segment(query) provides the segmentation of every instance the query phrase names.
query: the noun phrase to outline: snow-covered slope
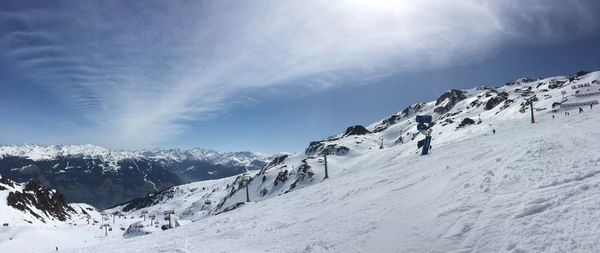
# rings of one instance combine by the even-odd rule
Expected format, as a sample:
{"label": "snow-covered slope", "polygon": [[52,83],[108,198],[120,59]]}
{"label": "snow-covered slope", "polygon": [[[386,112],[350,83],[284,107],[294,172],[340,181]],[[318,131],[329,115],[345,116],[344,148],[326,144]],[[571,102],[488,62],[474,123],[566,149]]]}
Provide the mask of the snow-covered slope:
{"label": "snow-covered slope", "polygon": [[[238,176],[177,186],[106,212],[123,211],[129,219],[120,221],[119,227],[141,221],[142,211],[155,216],[163,224],[163,211],[172,210],[181,219],[195,222],[165,231],[154,230],[148,235],[125,239],[122,231],[113,232],[105,239],[111,242],[88,247],[64,241],[70,252],[463,252],[600,252],[599,228],[600,164],[600,108],[582,107],[583,113],[577,113],[578,107],[559,107],[571,103],[598,100],[600,95],[579,96],[599,91],[600,71],[578,77],[555,77],[543,79],[525,79],[500,87],[449,91],[433,102],[415,104],[383,120],[366,127],[354,126],[335,136],[311,143],[307,150],[275,159],[261,170]],[[422,137],[417,133],[414,118],[416,114],[431,114],[434,119],[432,153],[426,156],[418,156],[417,143]],[[534,95],[538,98],[534,103],[536,123],[530,124],[528,105],[524,101]],[[329,179],[325,179],[323,153],[327,153]],[[6,244],[8,250],[20,250],[17,243]],[[246,202],[246,184],[251,202]]]}
{"label": "snow-covered slope", "polygon": [[[534,108],[536,114],[561,116],[560,104],[564,104],[598,100],[593,96],[580,97],[575,95],[600,91],[600,84],[591,84],[600,78],[600,72],[594,72],[586,75],[574,76],[561,76],[542,79],[523,78],[500,87],[480,87],[467,90],[452,90],[443,94],[435,101],[415,104],[383,120],[366,127],[358,126],[350,127],[344,132],[320,141],[313,141],[304,151],[291,155],[283,155],[273,160],[259,172],[247,173],[250,178],[249,191],[252,200],[261,200],[277,196],[320,182],[324,168],[323,153],[329,154],[329,159],[334,161],[340,159],[354,167],[353,157],[369,155],[380,148],[394,148],[400,157],[417,154],[417,142],[422,138],[416,129],[415,114],[431,114],[435,122],[432,130],[434,153],[438,145],[457,142],[486,134],[491,134],[493,129],[508,121],[528,119],[531,114],[526,100],[534,96]],[[129,204],[126,209],[136,209],[155,204],[163,204],[171,199],[188,199],[194,196],[194,201],[174,205],[187,214],[199,214],[190,210],[200,205],[203,214],[215,214],[246,201],[243,175],[207,183],[197,183],[174,187],[165,193],[153,195]],[[220,191],[224,197],[215,204],[214,197]],[[195,191],[200,186],[208,189],[204,191]],[[203,204],[207,200],[213,204],[209,207]]]}

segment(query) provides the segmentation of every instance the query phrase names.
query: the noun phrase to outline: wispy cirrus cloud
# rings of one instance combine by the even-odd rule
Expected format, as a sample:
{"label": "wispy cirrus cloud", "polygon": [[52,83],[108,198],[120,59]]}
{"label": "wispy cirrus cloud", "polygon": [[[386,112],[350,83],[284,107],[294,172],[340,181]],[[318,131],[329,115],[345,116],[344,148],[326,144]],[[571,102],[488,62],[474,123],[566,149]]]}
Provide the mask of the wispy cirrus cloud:
{"label": "wispy cirrus cloud", "polygon": [[513,43],[555,43],[597,31],[599,5],[594,1],[428,1],[358,0],[332,1],[318,0],[300,1],[103,1],[59,2],[55,5],[36,8],[26,5],[0,13],[0,26],[5,35],[0,39],[4,57],[13,62],[16,69],[41,85],[50,86],[54,93],[81,110],[82,116],[95,124],[79,132],[82,140],[116,146],[142,146],[166,140],[184,132],[190,123],[209,119],[235,106],[252,100],[252,92],[301,86],[313,92],[336,86],[365,84],[397,72],[431,69],[457,64],[467,64],[493,55],[498,48]]}

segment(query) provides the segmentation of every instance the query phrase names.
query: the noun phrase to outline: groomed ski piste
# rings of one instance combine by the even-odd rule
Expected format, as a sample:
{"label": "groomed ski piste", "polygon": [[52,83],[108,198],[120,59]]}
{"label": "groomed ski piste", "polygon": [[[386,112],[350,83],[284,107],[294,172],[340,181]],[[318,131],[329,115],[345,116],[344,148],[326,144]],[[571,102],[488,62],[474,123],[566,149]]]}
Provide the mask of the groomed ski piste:
{"label": "groomed ski piste", "polygon": [[[11,240],[6,240],[6,228],[0,231],[1,252],[55,252],[55,246],[62,252],[314,252],[600,252],[600,123],[600,107],[581,106],[583,113],[578,113],[579,107],[559,108],[561,104],[598,100],[600,96],[574,96],[600,89],[593,81],[600,80],[600,72],[593,72],[572,80],[562,77],[523,81],[495,88],[476,88],[464,91],[464,97],[452,93],[433,102],[413,105],[396,115],[367,127],[368,132],[351,131],[328,138],[259,171],[249,172],[248,194],[251,201],[247,203],[243,177],[235,177],[178,186],[156,195],[132,210],[123,211],[123,205],[104,212],[110,214],[120,210],[127,219],[117,218],[107,237],[97,225],[71,226],[60,228],[29,228],[14,232]],[[166,224],[161,213],[172,209],[184,225],[163,231],[148,224],[140,236],[125,236],[120,228],[142,220],[142,212],[156,215],[160,225]],[[414,119],[417,114],[434,115],[432,153],[421,157],[415,144],[424,137],[417,133]],[[530,109],[523,103],[534,94],[538,99],[534,103],[536,124],[530,124]],[[325,149],[329,153],[327,157],[329,178],[324,180],[324,162],[321,155]],[[489,99],[503,97],[489,109],[485,108]],[[472,119],[473,123],[460,125],[466,118]]]}

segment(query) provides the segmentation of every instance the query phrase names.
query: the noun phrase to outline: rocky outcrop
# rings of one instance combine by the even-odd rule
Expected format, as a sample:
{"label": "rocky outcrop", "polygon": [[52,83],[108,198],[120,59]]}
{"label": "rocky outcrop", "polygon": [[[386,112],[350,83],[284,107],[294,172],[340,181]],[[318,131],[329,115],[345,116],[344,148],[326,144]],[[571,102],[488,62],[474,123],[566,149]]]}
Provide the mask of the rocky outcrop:
{"label": "rocky outcrop", "polygon": [[371,132],[361,125],[355,125],[347,128],[343,136],[343,137],[355,135],[364,135],[370,133],[372,133]]}
{"label": "rocky outcrop", "polygon": [[272,167],[282,163],[283,162],[290,156],[286,154],[282,155],[281,155],[274,158],[266,167]]}
{"label": "rocky outcrop", "polygon": [[492,109],[501,103],[508,99],[508,93],[504,92],[500,92],[495,96],[486,101],[484,107],[485,110],[490,110]]}
{"label": "rocky outcrop", "polygon": [[465,92],[461,90],[453,89],[446,92],[439,97],[436,101],[436,105],[437,107],[433,111],[439,114],[443,114],[449,111],[459,102],[467,98]]}
{"label": "rocky outcrop", "polygon": [[393,115],[383,120],[373,128],[373,132],[377,133],[383,131],[392,125],[396,124],[400,120],[408,117],[415,114],[421,110],[425,104],[426,103],[420,102],[407,107],[404,109],[399,113]]}
{"label": "rocky outcrop", "polygon": [[[73,214],[75,214],[75,210],[67,204],[63,194],[55,190],[49,189],[42,185],[39,180],[34,179],[29,181],[24,187],[23,191],[14,191],[9,193],[7,199],[7,205],[19,210],[30,214],[45,223],[45,218],[57,219],[61,221],[65,221]],[[41,214],[45,214],[45,217]]]}
{"label": "rocky outcrop", "polygon": [[350,149],[348,147],[340,145],[334,144],[330,144],[326,145],[324,142],[314,141],[310,143],[310,145],[305,150],[305,154],[308,155],[325,155],[323,154],[332,155],[344,155],[348,153]]}
{"label": "rocky outcrop", "polygon": [[458,126],[457,129],[459,128],[466,127],[464,126],[475,124],[475,121],[469,118],[464,118]]}

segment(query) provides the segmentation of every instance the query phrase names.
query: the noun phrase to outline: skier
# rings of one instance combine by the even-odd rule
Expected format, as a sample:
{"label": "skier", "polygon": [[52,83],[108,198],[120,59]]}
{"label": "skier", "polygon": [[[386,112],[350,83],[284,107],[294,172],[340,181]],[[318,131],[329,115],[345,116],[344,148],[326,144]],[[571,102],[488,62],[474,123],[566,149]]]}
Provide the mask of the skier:
{"label": "skier", "polygon": [[58,251],[58,247],[56,245],[55,250],[56,251]]}
{"label": "skier", "polygon": [[590,104],[590,110],[594,109],[593,108],[593,104]]}
{"label": "skier", "polygon": [[582,113],[583,111],[583,110],[580,106],[579,108],[579,113]]}
{"label": "skier", "polygon": [[494,129],[492,129],[494,135],[496,132],[496,130]]}
{"label": "skier", "polygon": [[552,115],[552,118],[555,119],[555,115]]}

